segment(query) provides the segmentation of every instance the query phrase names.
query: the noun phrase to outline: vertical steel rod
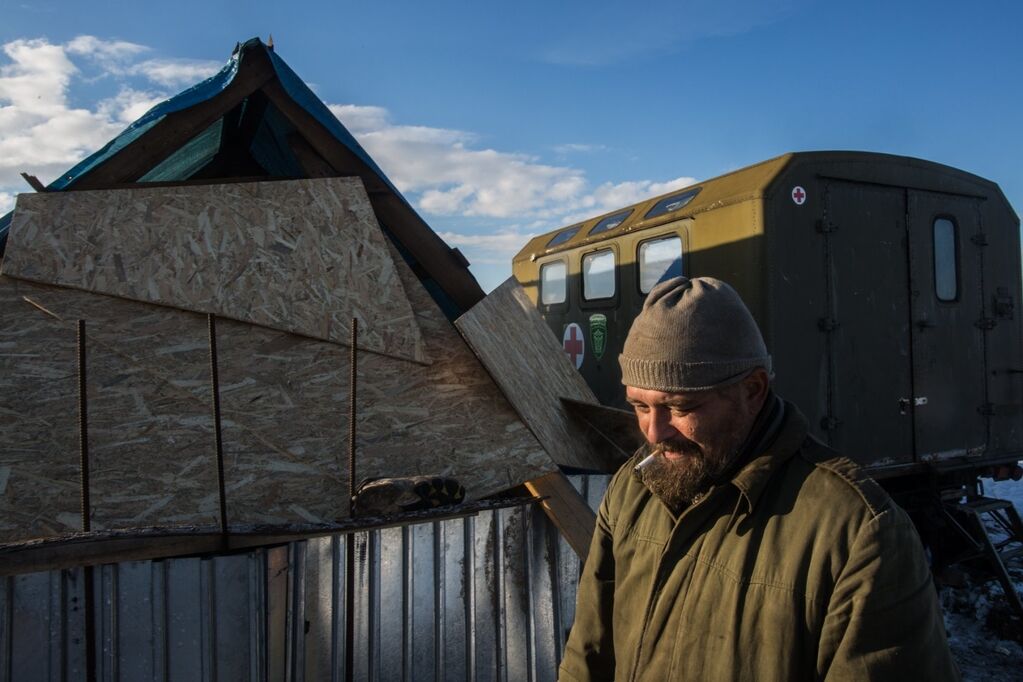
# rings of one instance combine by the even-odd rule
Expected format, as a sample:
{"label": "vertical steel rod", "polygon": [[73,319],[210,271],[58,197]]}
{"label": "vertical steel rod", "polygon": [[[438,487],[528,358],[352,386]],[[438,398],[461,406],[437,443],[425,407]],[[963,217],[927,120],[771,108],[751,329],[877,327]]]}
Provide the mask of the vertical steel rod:
{"label": "vertical steel rod", "polygon": [[[345,679],[351,681],[355,679],[355,655],[354,648],[356,639],[355,634],[355,533],[349,533],[346,537],[346,597],[345,601],[346,619]],[[349,517],[353,516],[356,473],[355,447],[356,433],[357,346],[358,322],[353,317],[351,329],[350,352],[350,379],[348,453],[348,503]]]}
{"label": "vertical steel rod", "polygon": [[210,313],[207,317],[208,321],[210,363],[215,443],[218,483],[220,531],[225,537],[228,531],[223,448],[221,425],[221,408],[219,392],[219,376],[216,331],[216,319],[214,314]]}
{"label": "vertical steel rod", "polygon": [[351,329],[350,352],[350,388],[348,445],[349,455],[349,515],[353,515],[354,507],[354,500],[356,485],[356,448],[355,444],[356,436],[356,399],[357,377],[357,345],[358,323],[357,319],[353,317]]}
{"label": "vertical steel rod", "polygon": [[[87,378],[86,357],[86,332],[85,319],[77,321],[78,408],[80,459],[80,497],[82,530],[87,533],[91,531],[90,468],[88,445]],[[83,569],[85,662],[87,682],[96,682],[96,666],[95,607],[94,603],[93,566],[87,565]]]}
{"label": "vertical steel rod", "polygon": [[85,320],[77,320],[77,342],[79,434],[80,456],[80,503],[82,531],[91,532],[90,507],[90,474],[89,467],[88,434],[86,363],[86,339]]}

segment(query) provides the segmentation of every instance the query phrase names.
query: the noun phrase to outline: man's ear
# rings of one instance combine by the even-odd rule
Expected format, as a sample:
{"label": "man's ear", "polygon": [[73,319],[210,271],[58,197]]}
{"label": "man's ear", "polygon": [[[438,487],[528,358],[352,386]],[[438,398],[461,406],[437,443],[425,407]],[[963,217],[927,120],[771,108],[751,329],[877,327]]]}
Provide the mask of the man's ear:
{"label": "man's ear", "polygon": [[766,370],[762,368],[756,368],[752,373],[742,380],[741,385],[748,403],[754,411],[754,413],[758,412],[766,400],[770,386],[770,378]]}

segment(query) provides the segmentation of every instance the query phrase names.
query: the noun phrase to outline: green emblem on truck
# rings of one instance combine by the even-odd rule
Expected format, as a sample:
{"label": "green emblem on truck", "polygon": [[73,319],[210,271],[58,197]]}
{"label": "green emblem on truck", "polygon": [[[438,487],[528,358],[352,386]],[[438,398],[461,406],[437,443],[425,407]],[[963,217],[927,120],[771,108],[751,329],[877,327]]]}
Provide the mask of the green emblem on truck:
{"label": "green emblem on truck", "polygon": [[605,315],[601,314],[594,314],[589,317],[589,326],[591,338],[591,345],[594,356],[597,360],[601,359],[606,349],[607,335],[607,320]]}

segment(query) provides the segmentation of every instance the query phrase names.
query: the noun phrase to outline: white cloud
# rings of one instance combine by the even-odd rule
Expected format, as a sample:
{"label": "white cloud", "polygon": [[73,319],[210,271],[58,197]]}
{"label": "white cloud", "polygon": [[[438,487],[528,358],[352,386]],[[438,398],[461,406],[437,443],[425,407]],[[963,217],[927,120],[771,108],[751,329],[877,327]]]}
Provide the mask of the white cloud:
{"label": "white cloud", "polygon": [[570,201],[584,190],[586,185],[582,170],[540,163],[536,158],[522,154],[470,148],[478,137],[465,131],[419,126],[394,125],[384,108],[333,104],[332,109],[401,191],[419,195],[417,204],[425,213],[441,216],[456,215],[495,218],[532,215],[559,203]]}
{"label": "white cloud", "polygon": [[135,65],[128,69],[128,73],[142,75],[155,84],[166,87],[175,88],[191,85],[207,78],[218,72],[222,65],[219,62],[204,60],[162,59],[150,59]]}
{"label": "white cloud", "polygon": [[78,68],[72,63],[64,46],[51,44],[44,40],[16,40],[3,45],[3,51],[11,62],[0,67],[0,188],[21,183],[20,171],[28,171],[47,183],[57,174],[104,143],[122,127],[106,112],[70,107],[67,94],[71,79],[79,73]]}
{"label": "white cloud", "polygon": [[524,232],[517,230],[505,230],[487,234],[469,234],[447,231],[438,232],[438,235],[451,246],[461,248],[468,248],[484,250],[492,254],[498,254],[501,258],[501,262],[510,262],[511,256],[518,252],[526,242],[537,235],[533,232]]}
{"label": "white cloud", "polygon": [[71,54],[84,56],[102,62],[124,62],[139,54],[146,52],[149,48],[141,45],[125,41],[113,40],[105,40],[89,35],[82,35],[71,40],[64,46],[67,52]]}
{"label": "white cloud", "polygon": [[[11,41],[1,46],[7,63],[0,62],[0,192],[21,185],[20,172],[27,171],[48,184],[60,173],[100,147],[156,104],[170,96],[176,89],[209,76],[217,70],[218,64],[209,61],[174,59],[149,59],[139,62],[134,60],[149,51],[149,47],[122,40],[105,40],[84,34],[62,44],[53,44],[45,39],[20,39]],[[114,78],[117,94],[99,100],[90,108],[72,106],[69,100],[70,85],[76,81],[92,82],[106,78]],[[98,70],[98,77],[88,75]]]}
{"label": "white cloud", "polygon": [[0,191],[0,216],[4,215],[14,207],[16,194],[12,192],[6,192]]}
{"label": "white cloud", "polygon": [[581,153],[590,153],[607,149],[606,145],[594,144],[570,143],[556,145],[553,149],[556,153],[562,155]]}
{"label": "white cloud", "polygon": [[158,92],[137,90],[124,85],[115,96],[100,101],[97,105],[97,113],[109,119],[128,125],[139,118],[155,105],[166,99],[166,94]]}

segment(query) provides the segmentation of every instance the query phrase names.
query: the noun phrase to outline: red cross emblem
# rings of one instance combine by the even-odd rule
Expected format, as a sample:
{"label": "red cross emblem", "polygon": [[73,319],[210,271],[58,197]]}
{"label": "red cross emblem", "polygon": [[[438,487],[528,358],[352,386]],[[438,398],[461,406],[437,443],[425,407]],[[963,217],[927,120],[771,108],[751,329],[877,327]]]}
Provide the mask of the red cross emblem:
{"label": "red cross emblem", "polygon": [[793,189],[791,194],[793,202],[797,205],[801,205],[805,203],[807,196],[805,190],[800,186],[795,186]]}
{"label": "red cross emblem", "polygon": [[577,323],[570,323],[565,329],[563,336],[563,347],[567,357],[577,370],[581,367],[585,350],[585,343],[581,328]]}

